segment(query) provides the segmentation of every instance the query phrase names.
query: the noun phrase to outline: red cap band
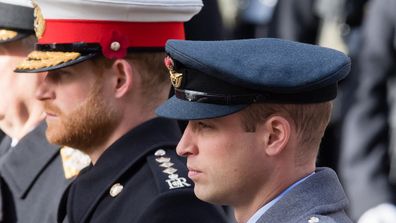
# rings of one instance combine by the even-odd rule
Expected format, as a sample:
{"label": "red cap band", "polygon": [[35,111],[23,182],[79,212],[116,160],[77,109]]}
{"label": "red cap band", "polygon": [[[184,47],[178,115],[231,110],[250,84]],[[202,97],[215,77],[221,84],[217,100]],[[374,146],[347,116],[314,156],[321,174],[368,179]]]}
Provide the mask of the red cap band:
{"label": "red cap band", "polygon": [[[164,47],[167,40],[170,39],[185,39],[184,26],[182,22],[126,22],[104,21],[82,20],[45,20],[45,30],[42,37],[38,42],[40,44],[66,44],[83,42],[88,43],[97,43],[101,45],[104,56],[111,58],[121,58],[125,56],[129,47]],[[111,49],[111,44],[117,41],[120,45],[120,49],[118,50]]]}

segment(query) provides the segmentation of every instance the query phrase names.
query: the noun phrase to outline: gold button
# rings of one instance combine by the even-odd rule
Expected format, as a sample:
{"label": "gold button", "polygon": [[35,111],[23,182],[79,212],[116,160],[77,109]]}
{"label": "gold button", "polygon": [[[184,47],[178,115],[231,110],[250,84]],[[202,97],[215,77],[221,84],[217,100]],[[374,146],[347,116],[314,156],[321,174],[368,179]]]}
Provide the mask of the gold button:
{"label": "gold button", "polygon": [[113,185],[110,190],[110,195],[113,197],[115,197],[119,195],[123,189],[123,186],[119,183],[117,183]]}

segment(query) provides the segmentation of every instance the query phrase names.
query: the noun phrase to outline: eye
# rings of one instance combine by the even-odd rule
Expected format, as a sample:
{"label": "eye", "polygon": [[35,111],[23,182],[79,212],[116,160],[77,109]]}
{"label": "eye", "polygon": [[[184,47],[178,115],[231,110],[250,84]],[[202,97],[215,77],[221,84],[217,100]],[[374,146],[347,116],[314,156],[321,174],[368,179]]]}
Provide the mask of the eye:
{"label": "eye", "polygon": [[212,128],[212,126],[206,123],[200,121],[199,123],[198,121],[198,126],[201,128]]}
{"label": "eye", "polygon": [[62,70],[54,70],[56,71],[51,71],[47,73],[46,79],[54,83],[58,83],[62,81],[64,82],[65,81],[68,79],[70,79],[71,75],[70,73]]}

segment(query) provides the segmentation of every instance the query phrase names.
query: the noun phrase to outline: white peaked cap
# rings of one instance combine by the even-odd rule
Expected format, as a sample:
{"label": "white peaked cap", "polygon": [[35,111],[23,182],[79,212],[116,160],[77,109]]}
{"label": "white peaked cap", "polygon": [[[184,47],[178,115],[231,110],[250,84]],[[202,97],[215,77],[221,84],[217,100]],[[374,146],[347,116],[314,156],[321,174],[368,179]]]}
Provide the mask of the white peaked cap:
{"label": "white peaked cap", "polygon": [[185,39],[184,24],[200,11],[203,5],[202,0],[37,0],[33,2],[35,14],[35,29],[38,40],[35,51],[28,55],[27,59],[15,70],[21,72],[40,72],[53,70],[72,65],[94,57],[100,54],[109,59],[124,58],[129,52],[140,51],[163,51],[166,41],[170,39]]}
{"label": "white peaked cap", "polygon": [[25,7],[29,7],[32,8],[32,4],[31,0],[0,0],[0,3],[3,3],[8,4],[21,6]]}
{"label": "white peaked cap", "polygon": [[164,21],[184,22],[190,20],[193,16],[199,12],[203,5],[202,0],[36,0],[41,9],[45,19],[65,19],[88,20],[126,21],[145,22],[159,22]]}

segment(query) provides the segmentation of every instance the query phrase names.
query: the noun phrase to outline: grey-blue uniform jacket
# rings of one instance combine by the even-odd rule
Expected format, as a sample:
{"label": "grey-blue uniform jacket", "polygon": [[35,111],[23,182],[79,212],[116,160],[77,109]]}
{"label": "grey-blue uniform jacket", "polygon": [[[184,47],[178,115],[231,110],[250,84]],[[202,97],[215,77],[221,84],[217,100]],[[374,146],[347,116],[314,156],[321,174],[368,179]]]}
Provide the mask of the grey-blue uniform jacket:
{"label": "grey-blue uniform jacket", "polygon": [[155,118],[144,123],[125,134],[105,151],[94,165],[83,170],[70,187],[67,203],[67,217],[70,223],[85,223],[89,222],[96,223],[187,223],[219,223],[226,222],[221,208],[208,204],[197,199],[193,192],[193,182],[188,179],[185,160],[177,156],[175,149],[181,134],[176,121],[159,118]]}
{"label": "grey-blue uniform jacket", "polygon": [[348,200],[335,172],[328,168],[318,168],[315,173],[315,174],[309,177],[290,191],[265,213],[256,223],[273,223],[277,222],[284,223],[352,223],[352,222],[345,212],[348,204]]}
{"label": "grey-blue uniform jacket", "polygon": [[5,137],[1,146],[0,151],[9,150],[0,157],[0,222],[7,223],[19,222],[22,223],[52,223],[57,222],[58,209],[61,199],[70,183],[65,177],[62,165],[62,161],[59,150],[59,146],[49,144],[45,137],[45,132],[46,126],[44,122],[19,141],[15,147],[9,149],[11,141],[9,137]]}

